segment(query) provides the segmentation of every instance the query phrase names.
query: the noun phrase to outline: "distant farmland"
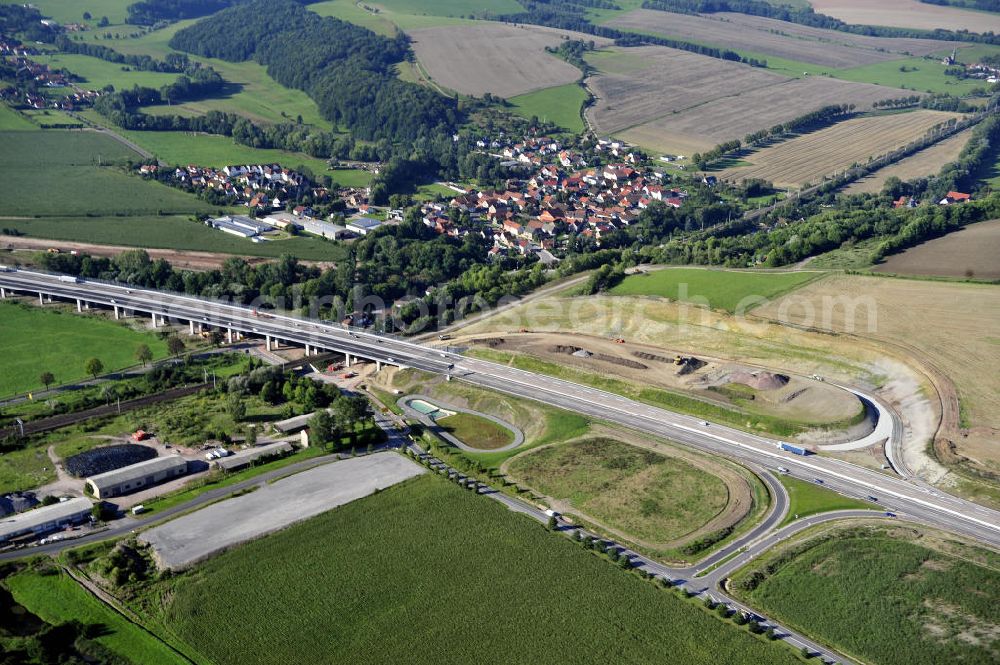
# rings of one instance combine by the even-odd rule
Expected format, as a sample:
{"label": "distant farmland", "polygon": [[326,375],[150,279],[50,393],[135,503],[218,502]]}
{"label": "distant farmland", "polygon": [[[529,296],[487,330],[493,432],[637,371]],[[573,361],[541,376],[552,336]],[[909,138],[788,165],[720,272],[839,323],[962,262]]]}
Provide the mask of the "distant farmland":
{"label": "distant farmland", "polygon": [[876,62],[901,58],[906,55],[922,55],[952,47],[951,43],[941,41],[868,37],[792,24],[784,21],[732,13],[720,13],[696,16],[640,9],[625,14],[609,22],[608,26],[644,32],[650,32],[726,48],[741,50],[839,69],[859,66]]}
{"label": "distant farmland", "polygon": [[617,50],[589,58],[599,71],[586,82],[598,99],[587,115],[599,133],[617,133],[627,140],[655,150],[686,154],[706,150],[717,144],[798,117],[828,104],[854,103],[859,109],[867,109],[876,101],[907,96],[913,92],[869,84],[847,82],[825,77],[793,79],[762,69],[665,47],[650,46]]}
{"label": "distant farmland", "polygon": [[1000,219],[973,224],[939,238],[924,243],[888,258],[873,271],[897,274],[957,277],[975,277],[983,279],[1000,279]]}
{"label": "distant farmland", "polygon": [[924,3],[917,0],[809,0],[816,12],[839,18],[848,23],[870,25],[886,25],[931,30],[939,28],[953,30],[967,30],[980,33],[989,32],[1000,32],[1000,15],[985,12],[964,10],[952,7],[945,7]]}
{"label": "distant farmland", "polygon": [[969,140],[973,129],[969,128],[931,146],[894,164],[887,166],[852,184],[843,191],[847,194],[870,193],[879,193],[889,177],[897,177],[904,181],[936,174],[947,163],[955,160]]}
{"label": "distant farmland", "polygon": [[[535,26],[517,26],[495,23],[419,28],[409,32],[415,54],[434,82],[442,87],[467,95],[481,96],[487,92],[502,97],[511,97],[576,81],[583,74],[576,67],[546,52],[544,47],[558,45],[565,36],[594,39],[592,36]],[[597,39],[598,44],[608,44],[609,40]]]}
{"label": "distant farmland", "polygon": [[816,183],[824,176],[849,167],[855,163],[864,163],[869,157],[881,155],[921,137],[934,126],[958,115],[951,113],[921,110],[903,114],[883,115],[850,119],[818,131],[806,134],[759,151],[746,158],[753,165],[734,168],[722,172],[719,177],[729,180],[741,180],[751,178],[761,178],[782,187],[800,187],[807,183]]}

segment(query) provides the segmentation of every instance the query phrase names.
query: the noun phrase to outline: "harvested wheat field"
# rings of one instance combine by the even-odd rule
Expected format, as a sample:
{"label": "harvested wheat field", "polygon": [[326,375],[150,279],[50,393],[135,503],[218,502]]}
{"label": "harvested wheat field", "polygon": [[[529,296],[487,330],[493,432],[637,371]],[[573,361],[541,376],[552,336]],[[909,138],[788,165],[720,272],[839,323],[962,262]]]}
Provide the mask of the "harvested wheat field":
{"label": "harvested wheat field", "polygon": [[963,10],[958,8],[933,5],[914,0],[809,0],[816,12],[837,18],[852,24],[877,25],[933,30],[939,28],[951,30],[968,30],[972,32],[1000,32],[1000,15],[984,12]]}
{"label": "harvested wheat field", "polygon": [[[926,369],[943,401],[942,427],[937,439],[953,441],[956,453],[1000,472],[1000,321],[1000,290],[998,286],[845,275],[830,277],[810,284],[758,310],[754,314],[810,327],[834,331],[856,330],[859,337],[877,340],[908,354]],[[867,304],[852,309],[826,306],[844,296],[866,300]],[[876,313],[874,332],[868,332],[871,311]],[[983,226],[987,233],[996,233],[996,227]]]}
{"label": "harvested wheat field", "polygon": [[627,140],[652,149],[669,152],[679,152],[678,144],[688,146],[686,154],[705,150],[725,141],[742,138],[750,133],[782,123],[829,104],[853,103],[860,109],[868,109],[875,101],[906,96],[912,92],[870,84],[848,82],[824,77],[811,77],[802,79],[784,79],[780,84],[763,87],[720,98],[673,114],[664,115],[645,124],[632,128],[620,134]]}
{"label": "harvested wheat field", "polygon": [[731,13],[721,13],[696,16],[641,9],[626,13],[609,22],[607,26],[655,33],[731,49],[745,50],[766,55],[840,69],[900,58],[907,54],[922,55],[951,47],[948,42],[926,40],[867,37],[829,30],[801,26],[778,20]]}
{"label": "harvested wheat field", "polygon": [[[1000,280],[1000,219],[970,225],[942,237],[934,239],[887,258],[884,262],[874,268],[876,272],[907,275],[975,278],[993,280]],[[998,329],[997,342],[1000,343],[1000,329]]]}
{"label": "harvested wheat field", "polygon": [[[655,118],[683,111],[718,99],[729,98],[754,89],[777,85],[789,80],[785,77],[757,68],[666,47],[646,46],[616,50],[611,56],[593,60],[600,72],[588,78],[587,85],[598,99],[586,113],[598,132],[608,134],[648,122]],[[629,66],[614,67],[616,59],[625,60]]]}
{"label": "harvested wheat field", "polygon": [[969,128],[931,146],[896,163],[883,168],[853,183],[843,190],[845,194],[879,193],[889,177],[896,177],[904,181],[930,176],[939,172],[944,165],[956,159],[970,138],[973,129]]}
{"label": "harvested wheat field", "polygon": [[480,96],[488,92],[506,98],[546,88],[572,83],[580,78],[582,72],[574,66],[545,51],[545,46],[557,46],[565,37],[595,41],[599,45],[609,44],[609,40],[567,31],[535,26],[519,26],[484,22],[480,24],[443,26],[409,31],[416,56],[436,84],[463,94]]}
{"label": "harvested wheat field", "polygon": [[849,167],[853,164],[866,162],[869,157],[879,156],[921,137],[933,127],[959,115],[952,113],[920,110],[904,114],[894,114],[855,118],[795,138],[761,150],[745,158],[753,165],[729,169],[720,174],[721,178],[729,180],[760,178],[771,182],[780,187],[799,188],[808,183],[817,183],[825,176]]}

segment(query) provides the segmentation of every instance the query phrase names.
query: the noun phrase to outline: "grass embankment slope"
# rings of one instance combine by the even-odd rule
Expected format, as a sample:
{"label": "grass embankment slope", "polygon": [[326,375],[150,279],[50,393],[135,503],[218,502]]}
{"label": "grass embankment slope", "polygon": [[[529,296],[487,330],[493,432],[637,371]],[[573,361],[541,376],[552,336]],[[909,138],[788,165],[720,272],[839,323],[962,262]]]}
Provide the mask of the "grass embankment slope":
{"label": "grass embankment slope", "polygon": [[4,583],[18,603],[34,614],[51,624],[56,625],[75,620],[87,625],[98,625],[102,628],[95,640],[116,655],[132,663],[146,665],[183,665],[189,662],[146,631],[133,624],[92,595],[64,573],[53,571],[49,574],[30,571],[24,571],[7,578]]}
{"label": "grass embankment slope", "polygon": [[732,584],[749,603],[765,612],[861,661],[889,665],[935,665],[939,663],[996,663],[1000,655],[1000,555],[963,544],[948,535],[927,533],[910,527],[870,527],[835,531],[826,537],[819,536],[803,544],[790,544],[737,573]]}
{"label": "grass embankment slope", "polygon": [[[626,574],[565,539],[490,501],[428,476],[389,489],[214,558],[192,572],[158,584],[145,601],[154,612],[163,607],[163,621],[200,652],[219,663],[323,662],[335,652],[339,661],[355,663],[500,661],[513,663],[625,661],[639,663],[674,661],[694,665],[723,662],[733,665],[797,662],[789,652],[724,623],[633,575]],[[231,621],[233,606],[242,608],[239,621]]]}
{"label": "grass embankment slope", "polygon": [[729,496],[726,484],[718,478],[678,457],[670,457],[608,438],[594,438],[538,449],[513,459],[508,466],[511,476],[549,496],[566,501],[586,515],[642,541],[662,544],[677,540],[703,526],[727,507]]}
{"label": "grass embankment slope", "polygon": [[156,359],[167,356],[166,343],[155,334],[137,332],[123,325],[93,316],[71,313],[61,309],[35,307],[4,302],[0,306],[0,333],[3,339],[4,352],[0,360],[0,396],[43,388],[38,378],[42,372],[51,372],[59,384],[87,378],[84,365],[87,358],[96,357],[102,361],[107,372],[136,364],[135,351],[140,344],[147,344]]}
{"label": "grass embankment slope", "polygon": [[766,300],[788,292],[822,276],[820,272],[764,272],[711,270],[694,268],[668,268],[628,276],[608,292],[612,295],[627,296],[657,296],[706,306],[731,312],[748,309]]}
{"label": "grass embankment slope", "polygon": [[786,490],[789,498],[789,509],[781,527],[798,519],[821,513],[839,510],[866,509],[878,509],[877,505],[846,497],[814,483],[783,475],[778,475],[779,480]]}
{"label": "grass embankment slope", "polygon": [[543,121],[552,122],[567,131],[575,134],[584,131],[584,124],[581,114],[582,103],[587,99],[587,92],[577,83],[571,83],[513,97],[508,100],[517,114],[529,119],[536,117]]}
{"label": "grass embankment slope", "polygon": [[513,432],[490,420],[474,414],[460,412],[450,416],[439,419],[435,422],[452,435],[471,447],[481,450],[489,450],[501,448],[512,443],[514,439]]}

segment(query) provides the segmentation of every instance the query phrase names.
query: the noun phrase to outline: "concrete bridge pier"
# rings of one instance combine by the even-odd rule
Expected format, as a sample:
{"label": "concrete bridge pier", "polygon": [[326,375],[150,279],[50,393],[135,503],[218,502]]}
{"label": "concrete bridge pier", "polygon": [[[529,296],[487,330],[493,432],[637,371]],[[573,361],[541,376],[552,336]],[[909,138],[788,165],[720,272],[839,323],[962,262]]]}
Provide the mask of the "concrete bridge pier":
{"label": "concrete bridge pier", "polygon": [[352,359],[350,354],[349,353],[345,353],[345,367],[350,367],[352,364]]}
{"label": "concrete bridge pier", "polygon": [[226,339],[228,344],[229,343],[233,343],[234,337],[232,328],[227,328]]}
{"label": "concrete bridge pier", "polygon": [[114,307],[114,316],[117,321],[121,318],[121,313],[118,306],[116,304]]}
{"label": "concrete bridge pier", "polygon": [[270,335],[266,335],[265,338],[266,346],[266,350],[270,352],[271,350],[272,352],[272,338]]}
{"label": "concrete bridge pier", "polygon": [[377,372],[381,371],[382,367],[382,363],[380,360],[376,360],[376,370]]}
{"label": "concrete bridge pier", "polygon": [[45,303],[43,295],[40,291],[38,295],[39,297],[39,301],[40,305],[44,305]]}
{"label": "concrete bridge pier", "polygon": [[6,289],[2,287],[0,287],[0,299],[6,299]]}
{"label": "concrete bridge pier", "polygon": [[82,312],[83,308],[82,309],[82,304],[80,299],[76,299],[76,307],[78,312]]}

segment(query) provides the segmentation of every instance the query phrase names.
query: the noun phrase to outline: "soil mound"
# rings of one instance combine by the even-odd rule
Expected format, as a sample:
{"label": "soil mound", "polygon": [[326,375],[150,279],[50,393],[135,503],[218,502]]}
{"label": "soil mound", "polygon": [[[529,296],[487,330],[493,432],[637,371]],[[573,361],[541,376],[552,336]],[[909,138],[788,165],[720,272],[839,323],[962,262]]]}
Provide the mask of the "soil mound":
{"label": "soil mound", "polygon": [[746,385],[757,390],[773,390],[781,388],[788,384],[789,380],[788,375],[769,373],[771,372],[752,372],[738,371],[730,374],[727,378],[727,382],[732,383],[738,383]]}

